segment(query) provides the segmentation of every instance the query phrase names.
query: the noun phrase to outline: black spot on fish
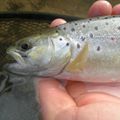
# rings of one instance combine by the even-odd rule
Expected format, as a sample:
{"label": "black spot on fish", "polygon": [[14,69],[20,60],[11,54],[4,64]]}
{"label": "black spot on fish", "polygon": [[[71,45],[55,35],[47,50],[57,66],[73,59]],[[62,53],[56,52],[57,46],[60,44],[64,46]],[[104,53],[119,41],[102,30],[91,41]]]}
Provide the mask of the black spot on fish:
{"label": "black spot on fish", "polygon": [[76,29],[72,28],[71,31],[74,32],[75,30]]}
{"label": "black spot on fish", "polygon": [[99,27],[95,26],[95,30],[98,30],[98,28]]}
{"label": "black spot on fish", "polygon": [[108,19],[108,17],[104,17],[104,19]]}
{"label": "black spot on fish", "polygon": [[84,41],[85,39],[85,37],[83,36],[81,36],[81,40]]}
{"label": "black spot on fish", "polygon": [[111,40],[114,41],[116,39],[113,37],[111,37]]}
{"label": "black spot on fish", "polygon": [[93,19],[89,18],[89,22],[90,21]]}
{"label": "black spot on fish", "polygon": [[93,34],[91,33],[89,34],[90,38],[93,38]]}
{"label": "black spot on fish", "polygon": [[75,25],[78,25],[76,22]]}
{"label": "black spot on fish", "polygon": [[66,30],[66,27],[62,28],[65,30]]}
{"label": "black spot on fish", "polygon": [[120,26],[119,25],[118,30],[120,30]]}
{"label": "black spot on fish", "polygon": [[83,29],[84,28],[87,26],[83,25]]}
{"label": "black spot on fish", "polygon": [[69,46],[69,43],[66,43],[66,46]]}
{"label": "black spot on fish", "polygon": [[62,38],[59,38],[60,41],[62,41]]}
{"label": "black spot on fish", "polygon": [[97,49],[97,51],[100,51],[100,46],[98,46]]}
{"label": "black spot on fish", "polygon": [[80,48],[80,44],[78,42],[77,44],[77,48]]}

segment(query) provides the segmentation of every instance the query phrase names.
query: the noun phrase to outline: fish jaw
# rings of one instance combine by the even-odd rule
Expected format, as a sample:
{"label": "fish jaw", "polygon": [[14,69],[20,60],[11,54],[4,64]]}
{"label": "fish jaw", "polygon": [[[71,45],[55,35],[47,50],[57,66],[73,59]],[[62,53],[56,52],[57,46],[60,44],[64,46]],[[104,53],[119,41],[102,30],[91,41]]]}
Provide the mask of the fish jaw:
{"label": "fish jaw", "polygon": [[7,52],[7,54],[14,58],[15,59],[17,63],[22,65],[25,64],[25,60],[23,58],[17,51],[15,48],[10,48]]}
{"label": "fish jaw", "polygon": [[[22,57],[22,56],[17,49],[13,48],[15,47],[11,47],[7,50],[7,54],[11,56],[16,62],[10,63],[4,65],[5,70],[6,70],[13,73],[19,73],[19,69],[21,71],[26,67],[26,63],[24,57]],[[26,74],[25,72],[24,74]]]}

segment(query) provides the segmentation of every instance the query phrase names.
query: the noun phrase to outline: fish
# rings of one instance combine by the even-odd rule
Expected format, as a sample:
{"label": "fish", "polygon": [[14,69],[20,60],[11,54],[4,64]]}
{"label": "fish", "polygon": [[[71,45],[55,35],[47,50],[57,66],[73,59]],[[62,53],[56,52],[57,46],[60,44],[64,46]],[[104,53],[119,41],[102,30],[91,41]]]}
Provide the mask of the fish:
{"label": "fish", "polygon": [[8,48],[6,53],[16,60],[16,62],[5,64],[4,69],[9,73],[21,76],[42,77],[49,77],[54,78],[60,80],[73,80],[87,82],[97,83],[119,82],[120,80],[119,73],[120,75],[120,42],[119,38],[120,30],[120,16],[106,16],[102,17],[91,18],[69,22],[54,28],[50,28],[46,30],[40,34],[37,33],[33,35],[24,38],[18,41],[15,45]]}

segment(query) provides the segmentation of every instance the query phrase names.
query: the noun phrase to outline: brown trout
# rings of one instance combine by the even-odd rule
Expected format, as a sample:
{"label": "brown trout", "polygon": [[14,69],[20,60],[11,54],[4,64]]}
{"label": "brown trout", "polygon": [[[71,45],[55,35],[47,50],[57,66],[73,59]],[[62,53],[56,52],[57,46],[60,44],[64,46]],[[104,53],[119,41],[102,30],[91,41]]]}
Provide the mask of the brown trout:
{"label": "brown trout", "polygon": [[16,42],[15,46],[11,47],[6,52],[13,57],[17,61],[6,65],[3,67],[9,72],[13,74],[24,76],[45,77],[51,77],[59,79],[75,80],[79,81],[90,82],[119,82],[120,78],[120,39],[119,35],[120,31],[120,22],[119,24],[120,16],[107,16],[105,17],[100,17],[89,19],[76,21],[64,24],[58,27],[49,29],[40,34],[36,33],[33,35],[24,38]]}

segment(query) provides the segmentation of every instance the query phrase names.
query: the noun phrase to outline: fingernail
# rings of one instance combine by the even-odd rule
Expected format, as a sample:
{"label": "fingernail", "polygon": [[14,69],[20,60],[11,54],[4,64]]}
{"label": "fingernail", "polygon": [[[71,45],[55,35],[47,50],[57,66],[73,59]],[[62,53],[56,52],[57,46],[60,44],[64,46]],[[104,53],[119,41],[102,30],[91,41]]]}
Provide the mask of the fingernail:
{"label": "fingernail", "polygon": [[54,20],[53,20],[51,24],[50,23],[50,27],[55,27],[65,23],[67,22],[63,19],[59,18]]}

